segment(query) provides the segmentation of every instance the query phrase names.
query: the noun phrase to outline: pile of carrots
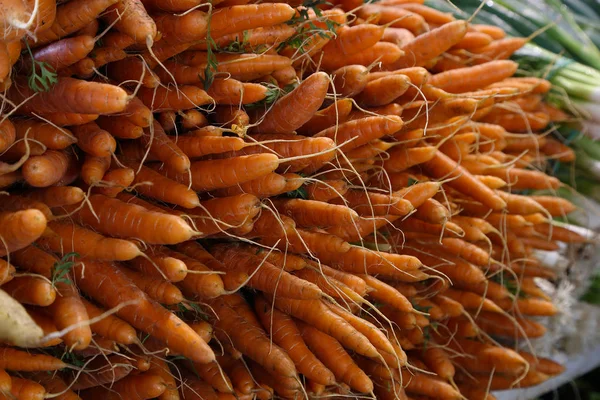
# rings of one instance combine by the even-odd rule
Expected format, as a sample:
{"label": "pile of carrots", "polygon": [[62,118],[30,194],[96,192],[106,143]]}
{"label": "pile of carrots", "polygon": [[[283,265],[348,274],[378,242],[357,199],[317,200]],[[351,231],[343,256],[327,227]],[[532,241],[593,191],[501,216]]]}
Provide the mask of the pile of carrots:
{"label": "pile of carrots", "polygon": [[582,243],[588,239],[551,221],[575,210],[574,204],[558,197],[526,195],[531,190],[558,189],[560,182],[542,171],[548,160],[573,161],[573,151],[544,134],[549,124],[567,117],[542,100],[551,87],[546,80],[514,76],[518,65],[507,58],[527,40],[507,37],[501,29],[456,19],[413,0],[383,0],[369,4],[353,0],[250,4],[248,0],[1,0],[3,40],[0,44],[1,125],[0,129],[0,399],[233,399],[373,397],[379,399],[494,399],[490,391],[536,385],[563,371],[561,365],[527,351],[529,340],[545,335],[539,318],[559,312],[535,278],[554,280],[555,272],[535,255],[556,250],[564,243]]}

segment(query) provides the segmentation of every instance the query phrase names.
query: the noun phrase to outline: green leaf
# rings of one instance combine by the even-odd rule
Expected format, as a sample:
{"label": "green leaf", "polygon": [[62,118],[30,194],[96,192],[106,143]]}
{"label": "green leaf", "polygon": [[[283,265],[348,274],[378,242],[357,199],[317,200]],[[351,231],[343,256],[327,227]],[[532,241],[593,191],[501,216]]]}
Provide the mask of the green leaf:
{"label": "green leaf", "polygon": [[28,79],[28,86],[35,92],[48,92],[52,86],[58,82],[57,74],[47,63],[35,60],[30,47],[26,41],[26,46],[32,61],[32,69]]}
{"label": "green leaf", "polygon": [[308,194],[306,188],[302,186],[297,189],[286,193],[286,197],[293,198],[307,199],[308,198]]}
{"label": "green leaf", "polygon": [[52,283],[53,287],[56,283],[63,283],[68,285],[72,284],[71,280],[70,280],[68,275],[76,262],[72,259],[79,257],[79,253],[72,252],[63,256],[62,259],[55,263],[52,269]]}

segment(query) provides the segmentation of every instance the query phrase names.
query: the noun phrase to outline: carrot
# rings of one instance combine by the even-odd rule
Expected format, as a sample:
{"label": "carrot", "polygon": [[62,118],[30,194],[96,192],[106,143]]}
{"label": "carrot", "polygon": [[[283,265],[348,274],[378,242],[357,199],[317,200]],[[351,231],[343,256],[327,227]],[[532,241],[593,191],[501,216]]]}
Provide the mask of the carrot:
{"label": "carrot", "polygon": [[[10,120],[6,119],[4,122],[0,123],[0,151],[3,152],[9,148],[15,141],[16,137],[16,130],[14,124]],[[31,138],[33,137],[31,134],[27,137]]]}
{"label": "carrot", "polygon": [[518,354],[523,358],[530,364],[531,368],[540,372],[547,375],[551,376],[558,375],[564,372],[565,368],[564,366],[548,358],[544,358],[538,357],[533,354],[522,351],[518,351]]}
{"label": "carrot", "polygon": [[381,41],[367,49],[358,53],[337,58],[330,68],[333,70],[340,68],[347,65],[356,65],[369,66],[379,62],[382,68],[391,68],[395,61],[401,57],[404,53],[395,44]]}
{"label": "carrot", "polygon": [[274,3],[268,4],[258,4],[240,5],[221,8],[213,12],[211,23],[212,34],[216,37],[236,32],[240,32],[249,29],[276,25],[285,22],[293,16],[296,10],[284,3]]}
{"label": "carrot", "polygon": [[[135,327],[152,335],[165,342],[175,352],[185,355],[193,361],[202,362],[209,362],[214,360],[214,354],[206,344],[189,326],[185,324],[177,317],[151,300],[124,275],[109,264],[105,264],[87,261],[85,268],[85,276],[81,268],[76,268],[77,285],[86,293],[107,307],[114,307],[125,301],[132,301],[136,303],[120,309],[117,314]],[[103,278],[99,286],[90,275]],[[140,313],[142,309],[148,310],[148,315]]]}
{"label": "carrot", "polygon": [[451,93],[458,93],[480,89],[508,77],[512,76],[517,68],[517,64],[511,61],[498,60],[476,66],[457,69],[433,75],[430,79],[429,83]]}
{"label": "carrot", "polygon": [[421,354],[421,358],[430,370],[446,381],[452,382],[455,373],[455,369],[448,353],[443,348],[439,347],[428,346]]}
{"label": "carrot", "polygon": [[279,212],[292,218],[298,225],[305,226],[323,226],[343,224],[349,224],[358,219],[358,214],[349,208],[343,205],[328,204],[311,200],[295,199],[286,199],[288,200],[275,201],[274,204]]}
{"label": "carrot", "polygon": [[160,396],[166,389],[165,383],[161,376],[151,374],[147,372],[140,374],[130,374],[116,382],[109,389],[99,386],[85,390],[82,394],[84,398],[97,398],[101,397],[107,399],[120,399],[125,398],[135,400],[151,399]]}
{"label": "carrot", "polygon": [[29,375],[33,380],[41,384],[44,388],[46,392],[51,393],[61,393],[61,395],[56,397],[60,400],[80,400],[80,398],[67,384],[61,377],[57,375],[49,374],[46,372],[36,372]]}
{"label": "carrot", "polygon": [[81,167],[81,177],[84,182],[89,185],[95,185],[99,183],[109,169],[112,160],[110,156],[106,157],[97,157],[86,154],[84,162]]}
{"label": "carrot", "polygon": [[143,2],[139,0],[120,0],[106,10],[101,18],[109,24],[114,24],[115,29],[129,36],[134,39],[136,43],[151,45],[157,35],[157,27],[154,21],[148,14],[145,9]]}
{"label": "carrot", "polygon": [[[172,180],[149,168],[142,166],[136,175],[133,183],[137,184],[136,189],[137,192],[150,198],[172,204],[178,205],[185,208],[193,208],[199,206],[200,202],[196,193],[189,189],[185,186]],[[134,166],[131,163],[132,169]]]}
{"label": "carrot", "polygon": [[[235,130],[236,128],[240,128],[244,129],[246,127],[250,124],[250,117],[244,110],[237,107],[229,106],[217,106],[214,117],[215,122],[224,128]],[[194,136],[198,136],[198,132],[196,131]],[[200,136],[207,136],[204,133]]]}
{"label": "carrot", "polygon": [[[559,197],[549,196],[545,196],[534,195],[525,197],[536,202],[548,212],[553,216],[560,216],[568,214],[578,208],[568,200]],[[535,212],[539,212],[539,210]]]}
{"label": "carrot", "polygon": [[49,371],[62,369],[67,367],[68,365],[59,359],[45,354],[31,354],[27,352],[18,350],[8,347],[0,347],[0,368],[2,369],[16,371]]}
{"label": "carrot", "polygon": [[266,368],[268,370],[286,377],[296,377],[296,370],[293,362],[285,352],[279,347],[270,343],[264,331],[260,328],[241,316],[233,309],[220,297],[211,301],[210,305],[214,308],[216,313],[220,318],[213,323],[217,331],[224,331],[230,338],[236,347],[250,358]]}
{"label": "carrot", "polygon": [[257,84],[245,83],[239,81],[231,78],[215,78],[207,91],[208,95],[212,97],[217,103],[230,105],[249,104],[261,101],[267,96],[268,88],[262,85]]}
{"label": "carrot", "polygon": [[470,27],[474,30],[478,32],[482,32],[489,35],[494,39],[496,40],[504,38],[506,34],[502,28],[491,25],[481,24],[471,24]]}
{"label": "carrot", "polygon": [[361,24],[348,27],[341,27],[337,32],[335,39],[330,40],[326,46],[322,50],[325,55],[324,59],[346,54],[354,54],[366,49],[376,44],[382,37],[384,28],[374,24]]}
{"label": "carrot", "polygon": [[341,342],[344,346],[368,357],[377,357],[377,352],[375,348],[364,335],[359,332],[343,319],[328,309],[324,304],[317,300],[303,300],[289,299],[276,296],[274,300],[275,307],[285,313],[301,320],[332,336]]}
{"label": "carrot", "polygon": [[397,74],[384,77],[368,82],[364,89],[355,97],[355,100],[362,106],[374,107],[381,106],[391,103],[395,99],[405,93],[409,86],[410,82],[409,78],[403,75]]}
{"label": "carrot", "polygon": [[229,356],[225,355],[223,356],[217,356],[217,360],[227,373],[231,380],[236,392],[244,394],[250,394],[255,387],[255,382],[253,378],[245,364],[239,360],[234,359]]}
{"label": "carrot", "polygon": [[199,298],[213,298],[223,294],[224,288],[224,283],[220,277],[214,271],[215,264],[208,262],[202,254],[204,250],[194,244],[189,243],[178,246],[178,250],[182,251],[181,253],[166,249],[163,250],[164,254],[170,256],[174,259],[186,264],[186,271],[190,271],[179,284],[183,291],[188,297]]}
{"label": "carrot", "polygon": [[557,314],[557,308],[552,304],[552,302],[541,299],[529,297],[530,298],[519,298],[514,301],[511,299],[500,299],[494,301],[501,309],[506,310],[515,309],[519,314],[534,316],[549,316]]}
{"label": "carrot", "polygon": [[264,292],[271,293],[289,298],[304,299],[317,299],[321,297],[322,293],[320,289],[315,285],[300,279],[284,271],[280,270],[260,257],[251,255],[243,252],[239,252],[235,247],[218,245],[211,248],[211,254],[222,261],[227,270],[241,270],[253,278],[249,280],[248,285]]}
{"label": "carrot", "polygon": [[584,236],[577,233],[577,232],[558,226],[547,223],[543,223],[541,224],[536,224],[534,227],[535,231],[539,233],[543,237],[550,239],[548,240],[559,241],[569,243],[584,243],[590,240]]}
{"label": "carrot", "polygon": [[122,191],[130,187],[134,180],[135,176],[135,171],[130,168],[116,168],[108,171],[103,177],[103,186],[98,187],[93,190],[93,194],[100,194],[112,198],[116,197]]}
{"label": "carrot", "polygon": [[367,376],[354,362],[338,341],[334,338],[324,333],[305,323],[298,323],[299,328],[303,338],[307,343],[310,349],[317,354],[318,354],[324,364],[329,367],[338,380],[348,384],[354,389],[360,392],[367,393],[373,391],[373,384]]}
{"label": "carrot", "polygon": [[212,192],[215,196],[231,196],[243,193],[248,193],[261,198],[266,198],[287,192],[286,188],[287,182],[286,178],[284,176],[274,173],[270,173],[254,180],[250,181],[231,187],[217,190]]}
{"label": "carrot", "polygon": [[70,377],[73,390],[83,390],[109,384],[113,384],[129,375],[134,368],[132,360],[123,356],[115,354],[92,360],[87,366],[92,372],[87,372],[82,374],[74,381],[74,377]]}
{"label": "carrot", "polygon": [[63,4],[56,8],[56,17],[50,26],[36,35],[36,40],[30,39],[28,41],[31,46],[40,46],[47,43],[53,42],[62,37],[65,37],[83,28],[88,24],[95,20],[101,12],[116,2],[116,0],[95,0],[93,1],[78,1],[67,4]]}
{"label": "carrot", "polygon": [[213,100],[205,91],[197,87],[188,85],[180,85],[177,91],[162,87],[154,88],[150,88],[142,87],[138,92],[138,96],[144,104],[155,112],[162,111],[188,109],[211,103]]}
{"label": "carrot", "polygon": [[74,64],[87,56],[91,52],[94,47],[94,40],[92,36],[82,35],[64,39],[49,44],[42,48],[38,49],[33,52],[33,59],[39,62],[43,62],[56,71]]}
{"label": "carrot", "polygon": [[482,311],[476,318],[476,322],[481,329],[490,334],[495,335],[509,337],[522,337],[533,338],[542,337],[546,332],[546,328],[538,322],[520,317],[515,317],[518,326],[516,326],[514,321],[511,317],[501,314]]}
{"label": "carrot", "polygon": [[112,47],[108,47],[104,46],[94,50],[90,53],[89,58],[93,60],[95,68],[98,69],[106,65],[107,64],[125,59],[127,57],[127,53],[123,50],[119,48]]}
{"label": "carrot", "polygon": [[412,41],[401,47],[405,54],[397,60],[393,65],[393,69],[421,66],[425,65],[461,41],[467,32],[468,22],[460,19],[455,21],[450,21],[437,28],[418,36]]}
{"label": "carrot", "polygon": [[305,268],[295,272],[294,275],[300,278],[316,285],[326,294],[341,302],[362,304],[365,300],[358,294],[344,284],[332,277],[326,277],[320,272],[315,269]]}
{"label": "carrot", "polygon": [[449,400],[453,399],[457,400],[462,398],[460,393],[447,383],[423,373],[418,373],[412,374],[404,368],[401,371],[402,382],[406,385],[405,389],[409,395],[412,393],[419,394],[438,399],[442,399]]}
{"label": "carrot", "polygon": [[1,259],[0,260],[0,285],[4,284],[12,279],[15,273],[15,268],[5,260]]}
{"label": "carrot", "polygon": [[[214,38],[215,44],[220,48],[225,48],[237,46],[249,52],[256,52],[252,50],[261,49],[261,46],[267,45],[271,46],[283,42],[293,36],[296,32],[293,26],[285,24],[279,24],[277,25],[261,27],[223,35]],[[206,50],[208,46],[207,43],[200,43],[191,47],[192,50]]]}
{"label": "carrot", "polygon": [[448,185],[464,193],[468,193],[472,197],[494,210],[499,210],[506,207],[505,201],[496,195],[493,191],[476,179],[467,171],[451,159],[441,153],[437,153],[432,159],[425,164],[425,168],[435,177],[439,179],[456,178],[448,182]]}
{"label": "carrot", "polygon": [[295,323],[291,317],[276,309],[271,309],[271,305],[261,297],[257,297],[254,306],[257,314],[263,326],[271,335],[274,342],[288,352],[288,354],[298,369],[298,371],[310,379],[325,385],[331,384],[335,382],[335,378],[332,372],[327,369],[306,346]]}
{"label": "carrot", "polygon": [[312,182],[305,185],[305,189],[307,194],[308,199],[315,201],[329,202],[331,200],[344,195],[348,192],[347,183],[341,180],[325,180],[323,181]]}
{"label": "carrot", "polygon": [[197,110],[188,110],[183,112],[182,121],[182,129],[187,130],[197,129],[208,125],[208,121],[206,117],[201,113]]}
{"label": "carrot", "polygon": [[396,116],[375,116],[349,121],[337,126],[330,127],[318,133],[315,137],[328,137],[334,140],[338,144],[342,144],[340,151],[348,151],[361,146],[373,140],[389,135],[393,134],[402,128],[403,123],[401,118]]}
{"label": "carrot", "polygon": [[478,387],[468,386],[464,384],[458,384],[457,387],[463,395],[470,399],[477,400],[493,400],[496,398],[490,393],[488,393],[487,386],[483,387]]}
{"label": "carrot", "polygon": [[[76,212],[75,216],[77,220],[93,228],[102,233],[123,237],[134,237],[152,244],[175,244],[189,239],[194,233],[190,227],[181,219],[172,215],[161,214],[147,210],[140,206],[125,203],[119,200],[100,195],[92,195],[89,199],[90,203],[98,217],[99,222],[88,206]],[[150,229],[146,226],[149,223],[156,228]]]}
{"label": "carrot", "polygon": [[459,365],[470,371],[477,373],[491,373],[495,372],[508,375],[517,376],[527,368],[527,361],[521,357],[518,353],[508,348],[485,344],[470,340],[462,339],[456,339],[448,344],[452,350],[466,353],[474,357],[458,357],[454,359]]}
{"label": "carrot", "polygon": [[37,93],[33,98],[28,98],[36,93],[29,87],[18,82],[9,89],[8,97],[17,104],[21,103],[27,99],[26,103],[19,108],[20,112],[65,113],[100,114],[109,114],[124,111],[128,101],[128,96],[125,90],[110,84],[91,82],[61,76],[49,91]]}
{"label": "carrot", "polygon": [[36,187],[47,187],[58,183],[68,169],[70,164],[74,162],[73,155],[66,150],[59,151],[55,150],[47,150],[44,154],[29,158],[23,165],[22,172],[24,178],[29,185]]}
{"label": "carrot", "polygon": [[170,305],[177,304],[183,301],[183,296],[180,290],[169,282],[156,278],[148,277],[139,272],[121,267],[117,267],[121,273],[128,277],[131,281],[152,299],[162,304]]}
{"label": "carrot", "polygon": [[20,276],[14,278],[8,282],[4,283],[2,287],[7,293],[21,303],[45,307],[50,305],[56,300],[56,291],[48,281],[34,276]]}
{"label": "carrot", "polygon": [[5,255],[10,252],[18,250],[25,247],[30,244],[42,235],[46,228],[47,220],[42,212],[36,209],[27,210],[12,212],[0,212],[0,237],[2,240],[2,245],[0,248],[0,255]]}
{"label": "carrot", "polygon": [[39,113],[37,114],[49,121],[58,126],[72,126],[84,124],[95,120],[100,116],[97,114],[90,114],[72,113],[59,112],[55,113]]}
{"label": "carrot", "polygon": [[129,266],[150,276],[166,279],[171,282],[178,282],[184,279],[187,275],[187,268],[185,263],[176,258],[167,256],[164,252],[165,249],[153,249],[152,254],[147,254],[149,258],[138,257],[128,262]]}
{"label": "carrot", "polygon": [[[259,154],[255,155],[241,156],[220,160],[216,160],[198,161],[192,162],[190,170],[192,179],[191,184],[192,189],[199,191],[204,191],[227,187],[252,180],[264,175],[275,170],[278,165],[278,160],[277,156],[270,154]],[[185,184],[190,184],[188,174],[178,174],[168,169],[164,171],[166,176]],[[227,171],[221,168],[227,166]],[[159,168],[151,166],[153,168],[159,170]],[[206,168],[210,166],[210,170]]]}
{"label": "carrot", "polygon": [[359,17],[367,19],[372,14],[380,14],[379,24],[391,24],[392,27],[404,28],[410,30],[413,34],[418,35],[425,33],[428,29],[425,19],[419,15],[399,7],[389,7],[377,4],[379,5],[368,5],[356,11]]}
{"label": "carrot", "polygon": [[257,117],[258,126],[252,129],[258,133],[264,132],[275,133],[287,133],[295,130],[306,123],[320,107],[324,100],[329,83],[328,75],[324,73],[317,73],[312,75],[301,83],[297,88],[280,99],[264,114]]}
{"label": "carrot", "polygon": [[76,140],[69,130],[58,128],[45,122],[34,120],[17,120],[13,121],[16,137],[18,139],[24,138],[26,133],[28,138],[36,140],[40,142],[50,149],[57,150],[65,149],[77,141]]}
{"label": "carrot", "polygon": [[[115,342],[126,345],[135,343],[137,341],[135,329],[127,323],[114,315],[109,315],[90,325],[93,332]],[[84,299],[82,301],[90,319],[95,318],[106,312]]]}
{"label": "carrot", "polygon": [[44,399],[46,394],[47,394],[45,388],[41,385],[31,380],[11,376],[12,386],[9,394],[6,396],[3,395],[3,398],[10,399],[11,397],[7,397],[12,395],[12,398],[18,399],[23,398],[23,399],[40,400]]}
{"label": "carrot", "polygon": [[262,256],[270,263],[288,272],[298,271],[303,269],[308,266],[308,262],[302,258],[298,256],[274,250],[268,252],[264,249],[256,246],[248,245],[250,246],[240,246],[240,251],[244,251],[244,252]]}
{"label": "carrot", "polygon": [[[355,65],[345,65],[335,70],[331,73],[336,94],[349,97],[356,95],[366,88],[368,81],[368,70],[366,66],[353,64]],[[333,124],[322,128],[323,129],[332,126]]]}

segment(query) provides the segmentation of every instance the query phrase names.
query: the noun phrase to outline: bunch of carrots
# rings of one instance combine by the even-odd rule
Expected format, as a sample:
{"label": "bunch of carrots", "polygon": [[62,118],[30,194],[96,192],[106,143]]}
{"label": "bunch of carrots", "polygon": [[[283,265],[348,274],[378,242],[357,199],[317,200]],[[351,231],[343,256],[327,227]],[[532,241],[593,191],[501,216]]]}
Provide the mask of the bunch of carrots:
{"label": "bunch of carrots", "polygon": [[0,133],[0,399],[237,399],[370,397],[380,399],[494,399],[490,391],[536,385],[562,372],[562,366],[523,349],[546,332],[538,318],[559,312],[535,280],[557,277],[538,255],[589,239],[551,222],[576,208],[560,197],[527,195],[528,190],[554,190],[562,183],[543,172],[547,160],[573,161],[573,152],[543,132],[550,124],[566,117],[543,100],[551,85],[543,79],[513,77],[518,65],[507,58],[527,40],[507,37],[500,28],[456,19],[413,0],[382,0],[376,3],[348,0],[252,4],[247,0],[1,0],[3,39],[0,43],[1,120]]}

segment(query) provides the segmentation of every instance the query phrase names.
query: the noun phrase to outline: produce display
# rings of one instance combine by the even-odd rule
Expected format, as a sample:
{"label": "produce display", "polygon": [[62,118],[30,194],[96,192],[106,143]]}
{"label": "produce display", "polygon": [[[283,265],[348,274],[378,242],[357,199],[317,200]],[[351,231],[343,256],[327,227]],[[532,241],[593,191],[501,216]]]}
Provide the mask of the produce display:
{"label": "produce display", "polygon": [[590,243],[590,232],[554,220],[566,220],[579,207],[556,193],[571,189],[554,175],[553,163],[574,165],[576,152],[548,131],[573,116],[549,95],[553,85],[549,77],[522,76],[518,62],[509,59],[531,39],[517,36],[494,21],[479,24],[414,0],[348,0],[250,4],[249,0],[0,0],[3,39],[0,43],[0,304],[0,399],[199,399],[340,398],[494,400],[492,391],[535,386],[563,372],[562,364],[537,355],[530,342],[545,336],[544,317],[557,315],[561,308],[540,283],[557,278],[550,255],[562,248]]}

